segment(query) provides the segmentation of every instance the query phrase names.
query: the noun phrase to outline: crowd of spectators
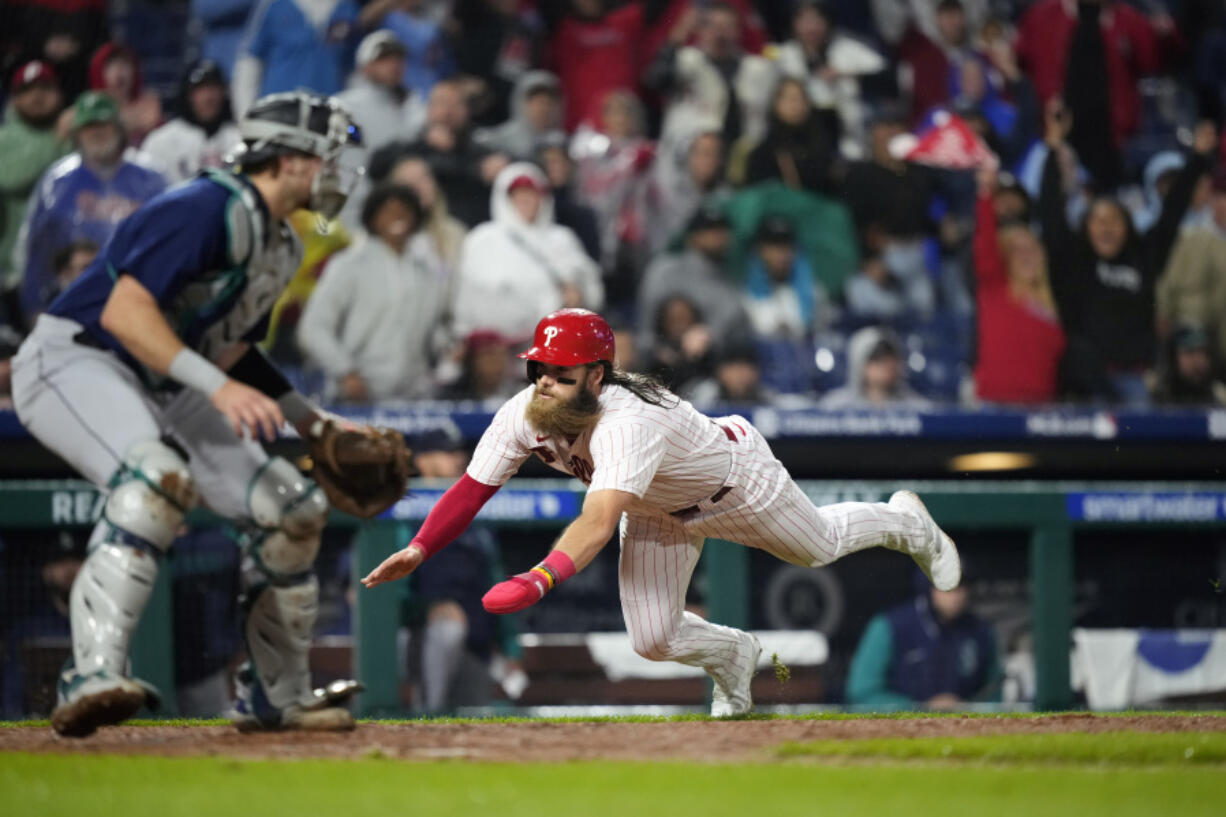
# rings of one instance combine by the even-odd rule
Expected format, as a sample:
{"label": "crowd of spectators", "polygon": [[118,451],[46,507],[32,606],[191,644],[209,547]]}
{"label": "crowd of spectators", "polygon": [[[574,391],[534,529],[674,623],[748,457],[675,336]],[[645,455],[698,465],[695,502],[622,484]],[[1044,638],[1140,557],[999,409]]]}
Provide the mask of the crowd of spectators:
{"label": "crowd of spectators", "polygon": [[[294,219],[308,255],[277,311],[268,343],[275,356],[332,403],[501,399],[523,380],[512,356],[542,313],[567,305],[601,310],[620,331],[622,365],[658,374],[695,402],[787,402],[835,407],[1085,403],[1135,406],[1221,403],[1226,370],[1226,176],[1220,127],[1226,86],[1226,5],[1208,0],[802,0],[752,3],[747,0],[192,0],[159,4],[188,20],[176,83],[151,86],[143,61],[166,58],[101,0],[65,5],[25,0],[8,5],[0,52],[4,96],[0,180],[0,326],[8,348],[105,242],[117,222],[165,187],[222,164],[238,139],[235,119],[259,94],[301,88],[341,96],[364,131],[367,174],[337,223]],[[986,147],[972,162],[907,151],[954,122]]]}

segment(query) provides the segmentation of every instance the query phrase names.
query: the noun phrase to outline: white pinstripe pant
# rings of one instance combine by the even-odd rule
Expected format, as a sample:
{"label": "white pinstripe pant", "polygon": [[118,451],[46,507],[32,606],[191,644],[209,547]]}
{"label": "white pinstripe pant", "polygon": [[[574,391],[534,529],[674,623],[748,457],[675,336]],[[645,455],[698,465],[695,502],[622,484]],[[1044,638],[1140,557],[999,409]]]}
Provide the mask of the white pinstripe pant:
{"label": "white pinstripe pant", "polygon": [[724,539],[767,551],[783,561],[802,566],[818,567],[865,548],[883,546],[899,550],[922,546],[929,532],[917,517],[894,509],[883,503],[848,502],[818,507],[811,502],[771,452],[766,440],[747,422],[738,418],[732,468],[726,483],[733,488],[718,503],[699,502],[700,512],[684,520],[668,515],[625,514],[621,520],[620,595],[626,625],[636,653],[653,660],[669,660],[710,669],[729,669],[729,663],[737,660],[738,630],[712,623],[684,610],[685,594],[706,538]]}

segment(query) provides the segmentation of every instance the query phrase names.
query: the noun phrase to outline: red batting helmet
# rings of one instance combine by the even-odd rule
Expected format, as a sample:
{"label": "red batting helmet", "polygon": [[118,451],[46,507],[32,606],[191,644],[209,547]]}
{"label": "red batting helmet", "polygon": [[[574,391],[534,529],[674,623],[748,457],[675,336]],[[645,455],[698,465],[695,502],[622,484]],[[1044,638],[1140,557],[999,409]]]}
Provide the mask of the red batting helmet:
{"label": "red batting helmet", "polygon": [[532,347],[517,356],[522,359],[548,364],[568,367],[605,360],[612,363],[615,353],[614,332],[600,315],[585,309],[568,308],[556,311],[542,318],[535,329]]}

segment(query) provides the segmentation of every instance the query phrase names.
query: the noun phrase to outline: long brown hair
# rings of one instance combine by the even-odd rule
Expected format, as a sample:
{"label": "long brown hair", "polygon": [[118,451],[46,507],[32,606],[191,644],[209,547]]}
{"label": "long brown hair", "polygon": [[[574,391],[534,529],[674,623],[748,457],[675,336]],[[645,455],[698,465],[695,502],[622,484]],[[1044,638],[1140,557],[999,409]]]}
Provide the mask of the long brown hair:
{"label": "long brown hair", "polygon": [[646,403],[672,408],[680,403],[680,399],[666,388],[662,381],[653,376],[625,371],[609,362],[602,360],[595,364],[601,366],[604,371],[602,382],[624,388]]}

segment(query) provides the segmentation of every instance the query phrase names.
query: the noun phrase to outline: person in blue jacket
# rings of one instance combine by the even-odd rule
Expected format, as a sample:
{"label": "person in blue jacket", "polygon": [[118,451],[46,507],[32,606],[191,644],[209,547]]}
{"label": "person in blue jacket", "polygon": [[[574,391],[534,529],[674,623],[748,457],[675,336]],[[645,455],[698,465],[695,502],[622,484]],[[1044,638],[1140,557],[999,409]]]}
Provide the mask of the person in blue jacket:
{"label": "person in blue jacket", "polygon": [[393,32],[406,47],[407,51],[404,86],[424,99],[428,97],[435,83],[453,75],[456,69],[454,56],[443,28],[428,14],[424,0],[399,0],[382,19],[380,26]]}
{"label": "person in blue jacket", "polygon": [[910,601],[872,617],[853,657],[846,685],[847,704],[881,710],[920,708],[951,710],[962,708],[967,702],[998,700],[1000,683],[1004,679],[992,626],[969,610],[966,580],[952,591],[938,591],[917,571],[916,596]]}
{"label": "person in blue jacket", "polygon": [[361,10],[356,0],[262,0],[253,10],[236,60],[232,77],[232,100],[236,113],[243,114],[256,98],[275,93],[306,89],[324,95],[336,94],[342,90],[353,66],[356,48],[362,32]]}
{"label": "person in blue jacket", "polygon": [[218,63],[227,79],[231,77],[238,52],[253,6],[250,0],[191,0],[191,11],[192,19],[200,33],[200,58]]}
{"label": "person in blue jacket", "polygon": [[19,300],[28,326],[60,290],[54,263],[55,256],[75,241],[85,239],[103,247],[121,222],[167,186],[164,179],[155,169],[142,163],[142,154],[125,149],[126,141],[115,100],[101,92],[93,91],[80,95],[74,107],[73,139],[76,150],[48,168],[32,193],[14,252],[14,267],[23,271]]}

